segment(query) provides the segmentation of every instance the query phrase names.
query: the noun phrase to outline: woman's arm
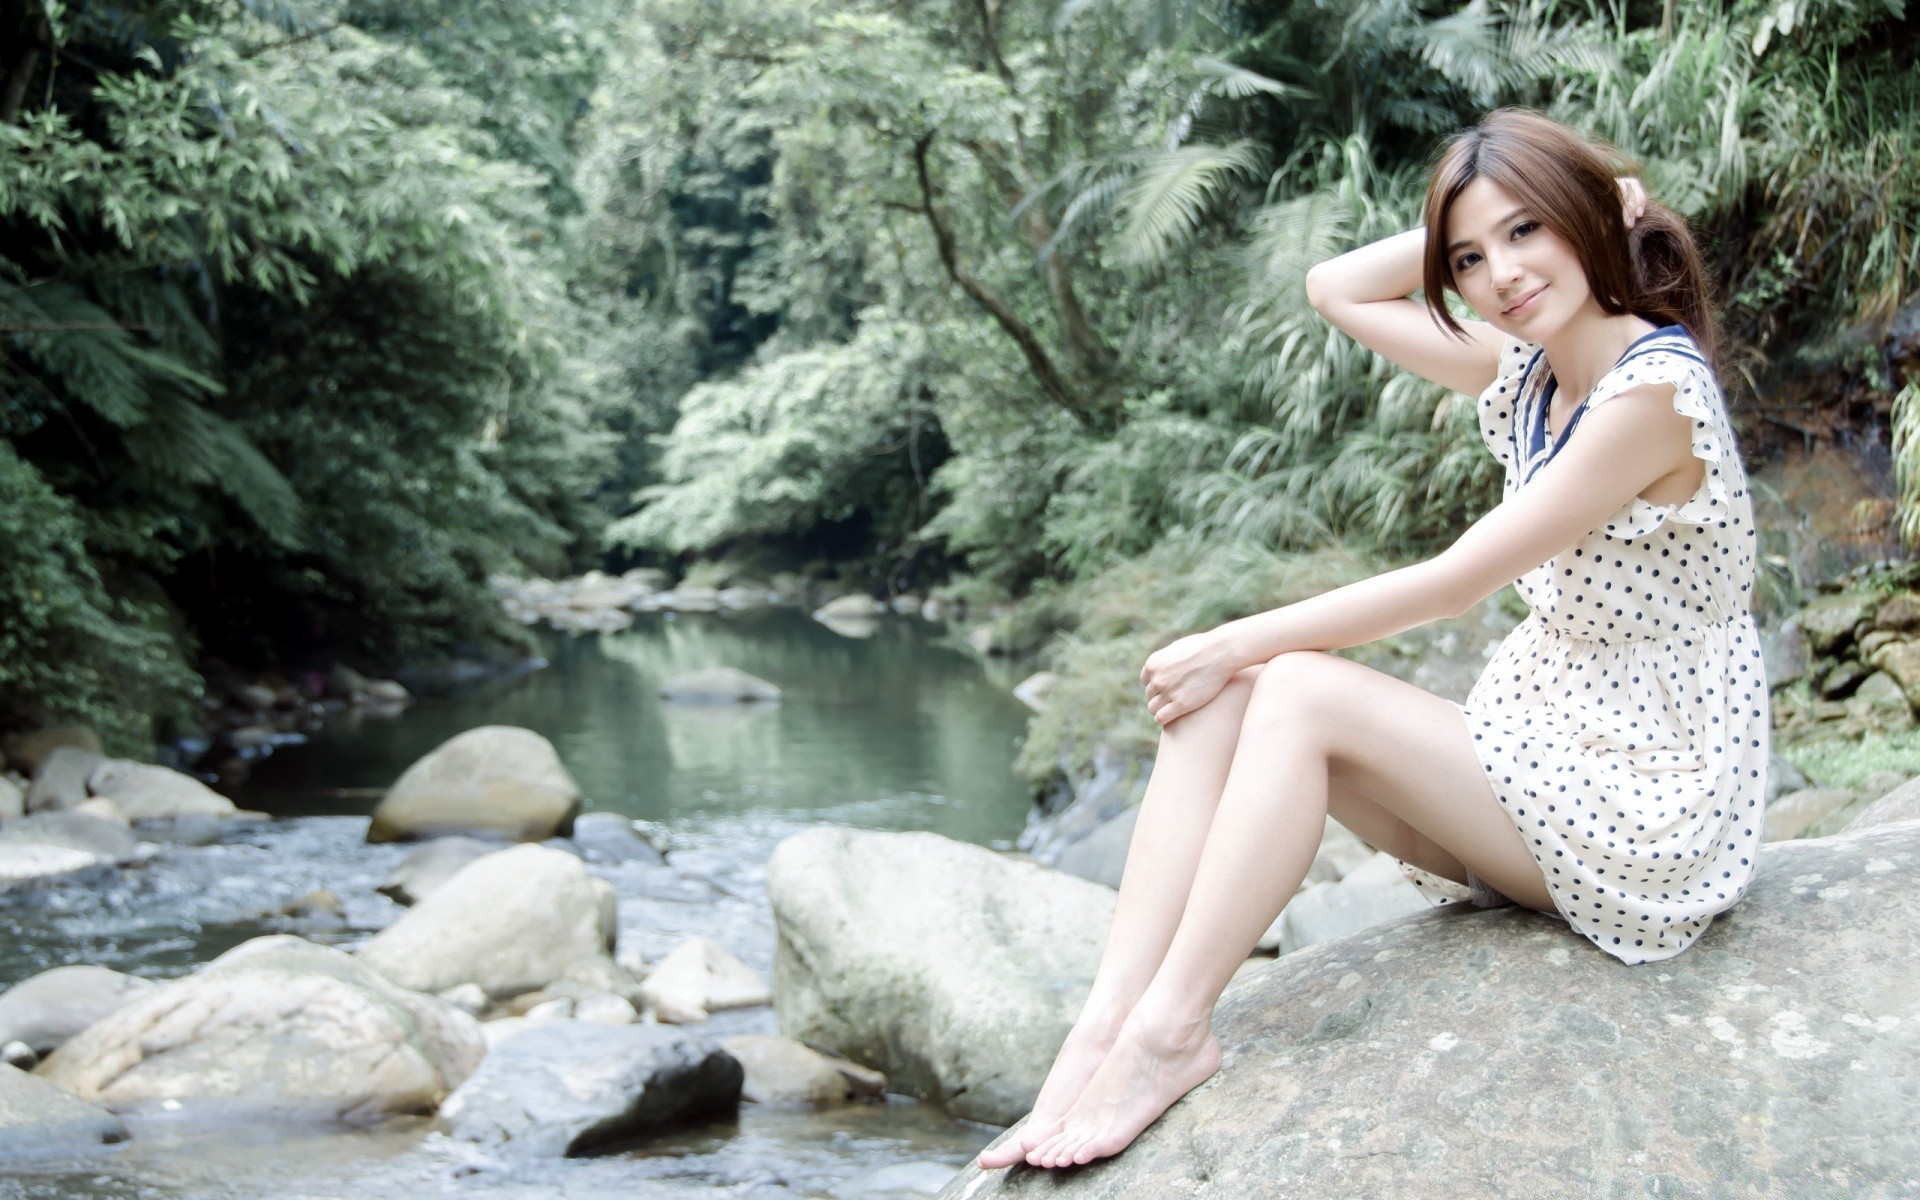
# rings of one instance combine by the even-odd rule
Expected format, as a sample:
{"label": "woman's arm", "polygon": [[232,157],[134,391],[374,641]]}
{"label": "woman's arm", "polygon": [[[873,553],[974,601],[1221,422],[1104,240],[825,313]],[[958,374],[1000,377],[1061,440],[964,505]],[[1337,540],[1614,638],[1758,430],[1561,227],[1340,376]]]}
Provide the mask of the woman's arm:
{"label": "woman's arm", "polygon": [[1150,711],[1162,726],[1210,701],[1238,670],[1296,650],[1329,650],[1364,644],[1440,618],[1460,615],[1500,588],[1574,545],[1634,497],[1668,475],[1692,465],[1689,419],[1673,410],[1671,385],[1651,384],[1626,391],[1589,412],[1561,450],[1522,490],[1489,513],[1436,558],[1345,586],[1287,606],[1237,620],[1175,642],[1151,656],[1141,672]]}
{"label": "woman's arm", "polygon": [[1489,323],[1475,320],[1461,321],[1466,337],[1455,337],[1436,323],[1424,303],[1408,298],[1422,287],[1422,263],[1428,235],[1423,227],[1380,240],[1314,266],[1305,278],[1309,303],[1334,326],[1393,362],[1447,388],[1476,396],[1494,381],[1502,339]]}

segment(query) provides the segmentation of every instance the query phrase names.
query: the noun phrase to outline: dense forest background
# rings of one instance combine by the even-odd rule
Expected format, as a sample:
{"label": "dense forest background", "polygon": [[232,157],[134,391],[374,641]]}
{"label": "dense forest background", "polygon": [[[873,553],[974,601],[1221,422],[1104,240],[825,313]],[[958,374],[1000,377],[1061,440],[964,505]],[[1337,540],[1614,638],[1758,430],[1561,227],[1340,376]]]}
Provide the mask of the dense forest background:
{"label": "dense forest background", "polygon": [[[1531,105],[1618,144],[1654,194],[1694,220],[1717,272],[1732,355],[1728,381],[1754,454],[1776,439],[1890,438],[1903,463],[1903,516],[1920,515],[1920,71],[1920,24],[1898,0],[1319,2],[1315,0],[421,0],[5,0],[0,23],[0,728],[80,718],[132,749],[188,721],[206,662],[294,666],[501,654],[523,644],[485,588],[486,575],[700,563],[709,578],[802,569],[879,592],[940,586],[972,599],[1025,598],[999,636],[1050,653],[1071,680],[1129,676],[1155,640],[1440,544],[1490,501],[1496,481],[1463,399],[1397,372],[1333,332],[1307,308],[1300,280],[1313,261],[1413,224],[1439,138],[1502,103]],[[1096,725],[1112,718],[1092,689],[1044,719]]]}

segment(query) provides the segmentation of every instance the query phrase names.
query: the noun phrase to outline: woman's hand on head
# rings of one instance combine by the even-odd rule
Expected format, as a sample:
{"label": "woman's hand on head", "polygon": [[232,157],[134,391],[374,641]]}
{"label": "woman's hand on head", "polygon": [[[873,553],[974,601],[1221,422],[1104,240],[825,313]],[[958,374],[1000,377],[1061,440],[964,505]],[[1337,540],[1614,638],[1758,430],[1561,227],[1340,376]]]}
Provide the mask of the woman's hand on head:
{"label": "woman's hand on head", "polygon": [[1622,195],[1624,224],[1630,229],[1644,213],[1648,202],[1648,198],[1644,186],[1637,177],[1618,177],[1617,181]]}
{"label": "woman's hand on head", "polygon": [[1164,728],[1181,717],[1204,706],[1218,695],[1238,669],[1229,657],[1224,639],[1215,631],[1182,637],[1148,657],[1140,675],[1148,708],[1157,723]]}

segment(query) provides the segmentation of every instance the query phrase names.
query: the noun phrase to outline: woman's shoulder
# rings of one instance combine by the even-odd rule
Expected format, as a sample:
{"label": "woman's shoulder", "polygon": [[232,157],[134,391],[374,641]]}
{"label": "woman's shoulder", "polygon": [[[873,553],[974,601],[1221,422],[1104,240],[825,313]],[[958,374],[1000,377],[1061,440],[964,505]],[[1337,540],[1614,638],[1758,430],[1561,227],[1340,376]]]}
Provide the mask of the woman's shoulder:
{"label": "woman's shoulder", "polygon": [[1696,338],[1681,324],[1666,324],[1646,333],[1631,344],[1595,389],[1596,398],[1601,392],[1612,394],[1637,385],[1652,383],[1719,391],[1719,381],[1712,364]]}

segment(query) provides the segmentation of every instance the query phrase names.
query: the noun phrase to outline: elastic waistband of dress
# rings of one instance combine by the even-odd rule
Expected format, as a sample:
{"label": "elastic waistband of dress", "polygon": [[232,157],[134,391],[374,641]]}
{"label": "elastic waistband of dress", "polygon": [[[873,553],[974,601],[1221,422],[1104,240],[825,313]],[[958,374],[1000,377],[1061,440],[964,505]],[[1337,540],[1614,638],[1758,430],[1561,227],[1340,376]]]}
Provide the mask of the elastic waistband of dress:
{"label": "elastic waistband of dress", "polygon": [[1589,642],[1602,645],[1617,645],[1629,643],[1649,643],[1654,644],[1695,637],[1710,636],[1732,630],[1751,628],[1758,630],[1751,612],[1742,612],[1720,619],[1702,619],[1676,631],[1653,634],[1624,631],[1610,631],[1603,633],[1587,633],[1567,631],[1555,627],[1537,613],[1526,618],[1544,632],[1566,640]]}

